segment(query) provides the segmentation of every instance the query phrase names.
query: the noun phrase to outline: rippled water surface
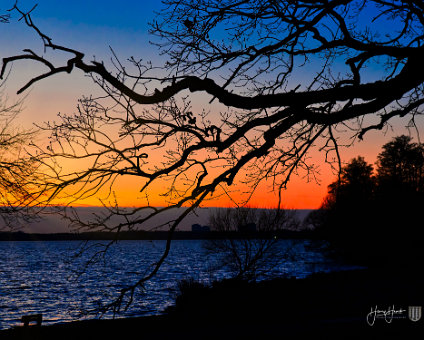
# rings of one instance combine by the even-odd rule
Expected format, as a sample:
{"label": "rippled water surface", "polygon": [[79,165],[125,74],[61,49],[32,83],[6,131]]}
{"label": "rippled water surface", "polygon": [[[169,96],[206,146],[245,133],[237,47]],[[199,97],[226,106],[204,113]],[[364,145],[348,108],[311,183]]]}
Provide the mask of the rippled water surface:
{"label": "rippled water surface", "polygon": [[[36,241],[32,242],[0,242],[0,330],[19,324],[19,320],[22,315],[34,313],[43,313],[43,324],[69,321],[83,317],[82,312],[94,309],[102,303],[110,302],[125,284],[134,283],[141,275],[149,270],[154,262],[158,260],[164,249],[165,241],[122,241],[110,248],[104,256],[100,253],[97,261],[89,266],[81,273],[82,268],[91,257],[103,249],[98,242],[92,241],[81,257],[74,257],[83,244],[79,241]],[[197,280],[206,281],[226,277],[230,274],[224,270],[212,270],[215,260],[213,256],[206,257],[200,240],[174,240],[169,256],[157,275],[147,283],[144,291],[137,291],[133,305],[123,316],[136,315],[149,315],[158,314],[175,301],[177,281],[191,277]],[[274,275],[304,277],[315,271],[332,271],[346,268],[325,258],[318,247],[314,247],[311,241],[301,241],[281,240],[279,246],[292,250],[292,255],[275,270]]]}

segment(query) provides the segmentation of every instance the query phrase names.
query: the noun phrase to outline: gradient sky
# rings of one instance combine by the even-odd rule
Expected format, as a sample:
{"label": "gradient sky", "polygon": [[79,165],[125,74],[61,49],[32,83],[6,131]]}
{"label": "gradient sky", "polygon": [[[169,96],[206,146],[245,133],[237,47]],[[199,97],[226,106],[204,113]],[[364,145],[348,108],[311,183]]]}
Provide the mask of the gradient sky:
{"label": "gradient sky", "polygon": [[[40,29],[54,39],[54,42],[85,52],[87,57],[95,56],[97,60],[109,60],[111,56],[110,45],[122,60],[131,56],[148,60],[160,60],[157,49],[149,44],[148,22],[154,18],[154,11],[160,11],[160,1],[114,1],[110,0],[102,1],[78,0],[68,1],[46,0],[19,0],[19,6],[28,11],[35,3],[39,3],[33,14],[33,18]],[[75,111],[77,100],[84,94],[96,93],[97,87],[79,71],[72,74],[53,77],[38,83],[28,91],[24,109],[19,118],[19,124],[30,128],[33,124],[55,119],[58,112],[71,113]],[[311,155],[312,162],[319,165],[320,173],[318,179],[319,183],[300,177],[293,178],[284,194],[284,205],[288,208],[318,208],[327,191],[327,185],[335,179],[335,175],[324,161],[324,156],[316,150]],[[342,149],[342,157],[345,162],[361,154],[369,163],[374,163],[382,145],[394,136],[407,133],[405,126],[408,121],[399,119],[393,122],[393,128],[384,133],[376,131],[368,133],[362,142],[356,142],[353,147]],[[39,49],[42,42],[21,22],[17,22],[15,13],[11,24],[0,24],[0,58],[18,53],[25,48]],[[14,100],[16,91],[38,70],[33,63],[21,63],[14,66],[5,91],[10,100]],[[139,187],[132,178],[121,181],[117,194],[122,205],[139,205]],[[269,207],[277,205],[277,198],[269,186],[263,185],[251,200],[251,206]],[[206,202],[206,206],[232,206],[232,201],[225,196]],[[15,1],[2,0],[0,4],[1,13],[13,6]],[[162,205],[162,198],[152,195],[149,202],[155,205]],[[238,197],[237,191],[241,188],[234,188],[234,197]],[[97,204],[92,200],[83,204]],[[424,126],[422,119],[420,129]]]}

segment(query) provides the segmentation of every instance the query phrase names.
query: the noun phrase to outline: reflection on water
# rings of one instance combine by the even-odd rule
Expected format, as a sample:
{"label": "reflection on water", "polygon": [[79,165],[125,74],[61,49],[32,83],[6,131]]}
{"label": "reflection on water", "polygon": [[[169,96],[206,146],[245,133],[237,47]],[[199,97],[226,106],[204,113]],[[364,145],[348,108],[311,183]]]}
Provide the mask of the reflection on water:
{"label": "reflection on water", "polygon": [[[19,320],[22,315],[34,313],[43,313],[43,324],[68,321],[82,317],[81,311],[91,310],[101,303],[110,302],[119,292],[123,285],[132,283],[144,273],[148,271],[163,252],[165,241],[123,241],[112,247],[100,260],[89,266],[81,275],[81,269],[90,257],[102,248],[94,247],[78,258],[72,257],[81,245],[80,241],[51,241],[49,242],[0,242],[0,330],[19,324]],[[158,314],[174,301],[177,280],[192,277],[197,280],[206,281],[227,277],[229,273],[224,270],[212,271],[214,258],[205,258],[201,240],[174,240],[169,256],[157,275],[147,283],[145,291],[138,291],[132,306],[123,316]],[[311,241],[303,241],[281,240],[279,246],[292,249],[295,254],[275,269],[273,274],[300,277],[304,277],[315,271],[330,271],[344,268],[338,264],[325,258],[317,247],[311,247]],[[92,246],[99,242],[92,241]]]}

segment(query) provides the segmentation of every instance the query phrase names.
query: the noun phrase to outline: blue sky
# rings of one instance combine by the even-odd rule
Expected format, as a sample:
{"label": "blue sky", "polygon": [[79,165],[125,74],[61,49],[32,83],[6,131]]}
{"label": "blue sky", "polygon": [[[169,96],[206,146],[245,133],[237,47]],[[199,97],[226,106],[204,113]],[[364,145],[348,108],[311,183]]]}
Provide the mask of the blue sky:
{"label": "blue sky", "polygon": [[[76,0],[70,1],[36,0],[19,0],[18,5],[25,10],[29,10],[37,3],[37,7],[32,13],[34,22],[58,44],[62,43],[77,48],[84,48],[87,54],[104,51],[110,45],[118,50],[131,52],[140,51],[140,47],[149,50],[148,41],[148,22],[154,18],[154,10],[158,9],[160,1],[123,1],[119,2],[110,0],[104,1],[88,1]],[[12,24],[4,25],[0,29],[3,33],[0,37],[3,46],[12,43],[5,32],[16,30],[20,32],[28,30],[22,22],[17,24],[18,15],[15,11],[12,15]],[[2,1],[1,11],[13,6],[14,1]],[[19,41],[24,40],[20,36]]]}
{"label": "blue sky", "polygon": [[[61,21],[71,23],[74,25],[84,24],[89,26],[98,27],[107,25],[108,27],[122,29],[138,31],[145,31],[147,27],[147,21],[152,18],[152,12],[160,7],[160,1],[149,0],[137,1],[131,1],[101,0],[103,1],[83,0],[62,1],[54,0],[19,0],[18,4],[21,9],[28,10],[37,4],[37,8],[33,13],[34,17],[50,20],[60,18]],[[1,9],[4,10],[13,6],[15,0],[3,0]]]}
{"label": "blue sky", "polygon": [[[57,44],[77,49],[85,53],[87,63],[94,58],[108,62],[112,55],[110,48],[111,46],[122,61],[132,56],[146,60],[158,60],[157,49],[149,44],[148,24],[155,16],[154,11],[161,5],[159,1],[86,1],[79,0],[67,1],[39,0],[20,0],[18,4],[22,10],[30,10],[34,5],[38,4],[32,14],[33,22]],[[53,77],[40,82],[27,93],[28,97],[25,101],[25,108],[20,116],[20,120],[23,125],[31,126],[33,122],[40,122],[53,119],[58,112],[73,112],[79,99],[83,94],[94,93],[97,89],[88,78],[83,76],[80,71],[70,75]],[[23,49],[30,48],[40,54],[44,53],[41,42],[34,31],[30,30],[22,21],[18,22],[19,16],[17,12],[12,12],[11,22],[7,24],[0,24],[0,58],[22,53]],[[40,74],[41,68],[32,62],[20,62],[14,66],[5,90],[10,100],[14,100],[15,92],[28,81],[30,75]],[[7,9],[12,8],[15,0],[2,0],[0,7],[0,12],[5,13]],[[57,54],[47,51],[50,57]]]}
{"label": "blue sky", "polygon": [[[103,1],[83,0],[62,1],[54,0],[19,0],[19,6],[24,10],[29,10],[37,3],[37,7],[32,14],[33,20],[41,30],[51,37],[55,43],[79,50],[85,53],[87,63],[95,57],[99,60],[108,61],[112,56],[109,45],[115,50],[119,58],[123,60],[132,56],[146,60],[151,60],[158,64],[162,62],[156,47],[149,44],[148,23],[155,18],[154,10],[159,11],[162,6],[160,0],[138,1],[118,1],[107,0]],[[89,95],[99,90],[91,80],[77,70],[70,75],[59,75],[39,82],[28,91],[24,109],[19,118],[19,124],[30,128],[35,123],[57,119],[57,112],[70,113],[75,112],[78,99],[83,95]],[[0,58],[21,53],[22,49],[30,48],[39,53],[44,53],[40,39],[22,22],[17,22],[17,13],[14,13],[10,24],[0,24]],[[367,155],[366,160],[373,163],[382,145],[393,136],[408,132],[404,128],[407,120],[395,121],[393,132],[390,128],[386,136],[380,131],[367,133],[365,142],[356,144],[355,148],[348,149],[342,156],[347,160],[358,155]],[[31,62],[22,62],[14,66],[5,91],[13,101],[15,92],[34,75],[40,74],[40,67]],[[323,186],[305,189],[304,194],[310,196],[315,193],[321,198],[326,191],[326,184],[334,178],[333,173],[322,171]],[[0,12],[3,13],[14,4],[16,0],[0,0]],[[373,64],[366,76],[373,77],[380,70]],[[384,29],[390,30],[394,27],[385,25]],[[47,51],[49,59],[53,54]],[[197,95],[200,100],[205,99]]]}

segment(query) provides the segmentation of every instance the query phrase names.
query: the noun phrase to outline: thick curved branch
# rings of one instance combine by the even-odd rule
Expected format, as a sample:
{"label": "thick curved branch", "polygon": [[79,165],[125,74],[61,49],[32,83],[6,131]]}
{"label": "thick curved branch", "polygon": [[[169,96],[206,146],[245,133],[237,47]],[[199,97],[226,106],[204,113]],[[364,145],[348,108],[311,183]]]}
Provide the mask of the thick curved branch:
{"label": "thick curved branch", "polygon": [[[90,76],[105,94],[102,98],[85,98],[79,114],[62,118],[62,124],[47,124],[44,129],[51,133],[52,143],[45,150],[38,146],[31,156],[39,165],[40,177],[37,202],[42,202],[42,195],[48,193],[47,204],[56,194],[70,202],[99,195],[101,190],[107,189],[105,201],[113,194],[115,181],[122,176],[138,177],[143,195],[155,184],[160,184],[167,206],[163,208],[143,207],[124,212],[117,205],[109,208],[110,215],[86,226],[118,231],[140,227],[167,210],[187,206],[191,208],[172,221],[165,251],[149,274],[123,289],[118,299],[108,307],[118,312],[126,296],[132,301],[134,291],[157,272],[169,252],[172,233],[180,222],[209,195],[223,188],[224,192],[244,174],[252,192],[263,181],[271,178],[274,190],[278,190],[281,205],[282,191],[290,178],[299,168],[315,177],[314,167],[306,161],[308,151],[321,139],[325,141],[320,149],[329,163],[328,152],[335,153],[340,166],[337,126],[343,125],[361,137],[369,130],[381,128],[393,117],[419,113],[424,102],[422,88],[424,81],[423,7],[419,2],[375,1],[357,3],[352,0],[312,1],[252,1],[210,0],[206,1],[164,0],[169,8],[161,14],[163,20],[153,26],[153,32],[165,40],[160,46],[168,55],[169,61],[161,68],[166,74],[161,78],[154,67],[131,58],[129,70],[120,62],[113,51],[112,72],[102,63],[85,61],[84,53],[56,44],[34,25],[30,14],[15,8],[42,40],[44,49],[63,52],[70,58],[59,66],[28,49],[21,54],[3,59],[0,77],[4,77],[10,63],[30,60],[47,68],[46,72],[29,80],[18,92],[22,93],[37,82],[59,73],[70,73],[77,69]],[[382,10],[372,19],[398,18],[398,30],[381,39],[377,33],[360,28],[355,17],[365,11],[368,2]],[[201,112],[194,112],[189,99],[199,92],[209,95],[227,107],[229,111],[207,114],[213,108],[206,102]],[[380,123],[363,128],[362,118],[372,114],[380,116]],[[61,166],[63,159],[84,163],[79,169],[71,170]],[[380,59],[378,66],[379,76],[367,74],[367,68]],[[124,222],[110,226],[113,214],[123,217]],[[317,63],[313,71],[306,66]],[[217,30],[219,39],[212,37]],[[147,208],[154,209],[144,216]]]}

